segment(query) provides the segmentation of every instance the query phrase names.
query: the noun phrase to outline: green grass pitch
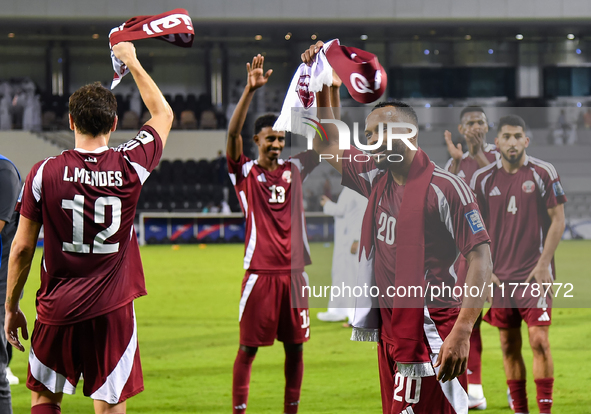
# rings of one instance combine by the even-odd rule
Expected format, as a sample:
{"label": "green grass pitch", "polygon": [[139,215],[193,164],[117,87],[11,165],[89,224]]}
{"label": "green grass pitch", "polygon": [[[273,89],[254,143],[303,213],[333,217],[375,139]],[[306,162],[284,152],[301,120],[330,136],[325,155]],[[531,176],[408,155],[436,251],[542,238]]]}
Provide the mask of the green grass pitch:
{"label": "green grass pitch", "polygon": [[[178,251],[168,246],[148,246],[141,249],[149,295],[136,301],[140,345],[146,390],[128,401],[128,413],[231,413],[231,387],[232,367],[238,344],[238,306],[242,276],[242,245],[209,245],[204,248],[194,245],[182,245]],[[339,325],[319,322],[314,315],[321,309],[311,309],[311,339],[305,346],[305,369],[300,413],[381,413],[375,343],[357,343],[349,340],[350,331]],[[591,413],[591,309],[555,309],[553,315],[551,342],[555,365],[554,414]],[[283,391],[283,349],[279,343],[272,347],[261,348],[254,363],[248,413],[282,413]],[[483,323],[483,381],[490,414],[510,414],[506,399],[506,388],[496,330]],[[560,280],[573,280],[575,288],[589,282],[591,241],[565,241],[560,244],[557,254],[557,272]],[[30,395],[24,384],[27,367],[27,355],[16,351],[11,366],[13,371],[21,380],[21,384],[12,387],[14,413],[29,413]],[[307,269],[313,282],[329,282],[332,251],[331,245],[312,244],[314,265]],[[31,328],[34,317],[34,295],[38,286],[41,251],[38,250],[22,304]],[[80,383],[77,395],[64,397],[63,413],[93,413],[91,400],[83,397]],[[538,413],[531,367],[531,353],[526,346],[524,351],[528,372],[528,391],[531,414]],[[24,342],[28,352],[30,343]]]}

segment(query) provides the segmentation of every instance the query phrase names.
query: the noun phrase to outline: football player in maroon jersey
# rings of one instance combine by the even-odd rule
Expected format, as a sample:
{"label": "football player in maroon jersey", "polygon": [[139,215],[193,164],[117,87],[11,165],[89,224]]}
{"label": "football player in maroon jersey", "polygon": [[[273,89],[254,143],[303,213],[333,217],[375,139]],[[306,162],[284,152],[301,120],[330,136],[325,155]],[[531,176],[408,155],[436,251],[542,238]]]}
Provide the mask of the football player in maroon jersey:
{"label": "football player in maroon jersey", "polygon": [[32,414],[59,414],[63,393],[73,394],[82,373],[84,377],[83,395],[93,398],[95,413],[125,413],[127,399],[142,391],[143,384],[133,300],[146,294],[144,276],[133,222],[142,185],[159,162],[173,119],[172,111],[159,89],[138,61],[133,43],[123,42],[113,46],[113,52],[130,70],[151,117],[132,140],[116,148],[107,148],[111,133],[117,126],[116,97],[99,83],[83,86],[69,98],[69,122],[75,136],[75,148],[37,163],[28,175],[17,206],[20,213],[20,223],[12,246],[8,272],[5,331],[8,341],[20,351],[25,351],[18,337],[18,329],[28,339],[27,322],[19,306],[19,299],[28,276],[40,229],[44,225],[44,250],[41,269],[41,286],[36,295],[37,316],[32,334],[27,386],[32,392]]}
{"label": "football player in maroon jersey", "polygon": [[285,387],[284,414],[297,413],[303,374],[303,345],[310,337],[310,322],[307,301],[291,303],[292,290],[307,285],[307,276],[304,271],[304,266],[311,263],[306,235],[303,209],[302,182],[318,163],[317,154],[309,150],[286,160],[279,158],[285,144],[285,132],[272,130],[277,117],[271,114],[261,116],[256,120],[253,138],[259,152],[257,160],[251,160],[243,154],[243,140],[240,133],[255,91],[266,84],[272,72],[263,70],[264,57],[257,55],[251,63],[247,63],[247,84],[229,123],[227,147],[228,170],[246,218],[246,242],[243,266],[246,271],[242,285],[242,292],[239,309],[240,344],[233,370],[233,413],[245,413],[247,405],[251,368],[259,346],[271,346],[276,338],[283,343],[285,351]]}
{"label": "football player in maroon jersey", "polygon": [[499,329],[506,377],[516,413],[529,413],[526,391],[526,373],[521,349],[522,343],[521,324],[524,320],[528,326],[529,340],[533,353],[533,373],[537,391],[537,400],[540,413],[550,413],[552,404],[553,366],[548,334],[551,322],[552,286],[555,274],[554,253],[560,241],[565,228],[564,204],[567,200],[558,175],[552,164],[527,155],[526,150],[529,144],[524,120],[518,116],[510,115],[500,119],[495,142],[502,156],[499,160],[477,171],[472,178],[471,185],[476,194],[492,242],[491,247],[493,258],[493,281],[498,285],[503,284],[504,288],[496,288],[493,292],[492,307],[483,319]]}
{"label": "football player in maroon jersey", "polygon": [[[426,282],[431,286],[454,286],[457,280],[452,267],[458,255],[456,248],[467,258],[468,268],[466,282],[469,289],[488,283],[492,267],[489,248],[489,237],[482,223],[474,195],[466,183],[456,176],[434,165],[417,145],[418,135],[408,139],[414,149],[401,140],[395,140],[389,150],[385,142],[370,153],[362,153],[358,148],[340,149],[338,129],[327,122],[324,126],[328,136],[326,140],[314,139],[314,149],[343,175],[342,183],[368,198],[361,238],[360,269],[358,280],[373,282],[378,288],[377,300],[357,307],[353,324],[353,338],[359,340],[373,340],[378,342],[378,360],[383,410],[384,414],[412,413],[417,414],[466,414],[468,409],[466,368],[470,334],[485,300],[481,293],[461,299],[452,295],[431,300],[419,296],[417,300],[403,301],[412,305],[397,307],[399,300],[385,294],[412,272],[413,278],[410,287]],[[389,122],[403,122],[418,126],[417,115],[409,105],[397,101],[379,103],[366,118],[365,135],[370,146],[376,144]],[[328,86],[317,94],[318,118],[333,119]],[[322,46],[322,41],[302,53],[302,62],[310,64]],[[407,128],[397,128],[396,132],[407,133]]]}
{"label": "football player in maroon jersey", "polygon": [[[499,155],[495,145],[486,142],[486,135],[488,131],[488,121],[483,108],[478,106],[467,106],[460,112],[460,122],[458,126],[458,130],[465,140],[468,146],[468,152],[462,153],[461,144],[453,145],[450,132],[446,130],[444,135],[450,157],[444,168],[469,183],[475,171],[495,161]],[[480,329],[482,315],[480,315],[470,336],[470,352],[468,362],[468,385],[469,409],[485,410],[487,406],[482,387],[481,373],[482,363],[481,359],[482,351],[482,343]],[[462,286],[465,281],[467,264],[463,255],[454,264],[454,268],[458,277],[458,285]]]}

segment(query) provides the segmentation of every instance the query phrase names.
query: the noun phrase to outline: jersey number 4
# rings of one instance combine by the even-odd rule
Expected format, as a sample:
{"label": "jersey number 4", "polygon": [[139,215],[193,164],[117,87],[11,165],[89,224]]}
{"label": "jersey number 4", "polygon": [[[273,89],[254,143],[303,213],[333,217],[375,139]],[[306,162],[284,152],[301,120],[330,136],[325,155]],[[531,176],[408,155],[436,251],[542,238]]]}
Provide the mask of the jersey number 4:
{"label": "jersey number 4", "polygon": [[269,199],[269,203],[284,203],[285,201],[285,194],[286,192],[284,187],[280,186],[279,186],[274,185],[268,188],[271,192],[271,198]]}
{"label": "jersey number 4", "polygon": [[[117,197],[109,196],[111,197],[100,197],[95,202],[95,206],[94,222],[98,224],[104,224],[106,206],[112,206],[112,222],[110,226],[96,235],[94,239],[92,253],[99,254],[107,254],[119,252],[119,243],[109,244],[103,244],[107,239],[115,234],[119,229],[121,222],[121,200]],[[83,253],[90,253],[90,244],[83,244],[84,230],[84,195],[75,195],[73,200],[62,200],[62,208],[66,210],[70,209],[73,210],[73,239],[72,243],[67,242],[63,242],[62,246],[62,250],[66,252]]]}
{"label": "jersey number 4", "polygon": [[513,194],[510,198],[507,209],[507,211],[515,215],[517,211],[516,200],[515,196]]}

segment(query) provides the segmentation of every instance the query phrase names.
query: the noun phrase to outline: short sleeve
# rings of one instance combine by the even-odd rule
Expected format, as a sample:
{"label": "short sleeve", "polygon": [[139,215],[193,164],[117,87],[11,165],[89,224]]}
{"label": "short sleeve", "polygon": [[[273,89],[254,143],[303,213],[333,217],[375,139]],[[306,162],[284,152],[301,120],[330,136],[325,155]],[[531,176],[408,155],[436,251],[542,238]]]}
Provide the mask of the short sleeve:
{"label": "short sleeve", "polygon": [[363,153],[355,147],[345,151],[342,158],[342,185],[348,187],[367,198],[370,196],[373,185],[377,182],[376,178],[381,171],[376,166],[372,158]]}
{"label": "short sleeve", "polygon": [[235,161],[228,156],[227,155],[228,172],[231,180],[234,186],[235,186],[242,182],[247,175],[254,164],[255,163],[243,154],[240,154],[239,160]]}
{"label": "short sleeve", "polygon": [[42,207],[41,192],[43,171],[46,163],[52,158],[43,161],[37,164],[32,168],[27,177],[24,185],[22,189],[16,205],[16,210],[23,216],[37,223],[43,223],[42,212]]}
{"label": "short sleeve", "polygon": [[542,197],[544,201],[546,208],[549,209],[557,206],[557,205],[566,203],[567,199],[563,188],[560,181],[560,177],[556,174],[554,180],[549,174],[546,175],[544,180],[545,186],[545,192],[542,192]]}
{"label": "short sleeve", "polygon": [[302,152],[290,157],[289,161],[299,169],[300,175],[302,182],[306,179],[309,174],[319,165],[320,161],[320,157],[316,152],[312,150]]}
{"label": "short sleeve", "polygon": [[135,138],[117,147],[115,151],[120,151],[129,162],[138,170],[138,166],[144,169],[149,174],[156,168],[162,156],[163,147],[161,139],[155,129],[145,124],[140,130]]}
{"label": "short sleeve", "polygon": [[20,190],[20,178],[14,166],[8,161],[4,160],[0,160],[0,194],[3,194],[0,198],[0,220],[9,223],[12,217]]}
{"label": "short sleeve", "polygon": [[475,247],[482,243],[490,243],[490,239],[484,224],[478,204],[474,193],[463,180],[449,173],[441,175],[441,179],[437,181],[437,187],[436,192],[438,192],[440,215],[445,221],[446,226],[454,238],[457,248],[465,256]]}

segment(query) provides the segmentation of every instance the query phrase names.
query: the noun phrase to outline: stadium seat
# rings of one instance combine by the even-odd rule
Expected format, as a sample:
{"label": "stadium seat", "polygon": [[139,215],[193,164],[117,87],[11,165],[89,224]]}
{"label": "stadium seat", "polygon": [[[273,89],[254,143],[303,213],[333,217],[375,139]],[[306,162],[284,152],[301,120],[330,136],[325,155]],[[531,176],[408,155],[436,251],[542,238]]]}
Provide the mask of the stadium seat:
{"label": "stadium seat", "polygon": [[180,119],[180,125],[181,129],[197,129],[197,120],[195,116],[195,113],[191,110],[185,110],[181,112]]}
{"label": "stadium seat", "polygon": [[129,110],[125,112],[121,121],[121,129],[127,130],[131,129],[132,130],[137,130],[139,125],[139,115],[134,112]]}
{"label": "stadium seat", "polygon": [[215,112],[211,110],[206,110],[201,113],[199,125],[200,130],[201,129],[217,129],[218,125],[217,118]]}
{"label": "stadium seat", "polygon": [[42,118],[42,126],[43,130],[54,130],[56,127],[56,113],[53,111],[47,111],[43,113]]}

